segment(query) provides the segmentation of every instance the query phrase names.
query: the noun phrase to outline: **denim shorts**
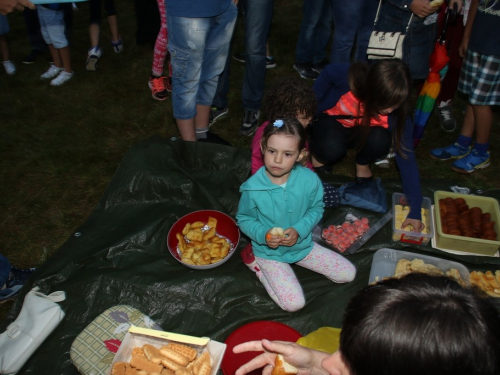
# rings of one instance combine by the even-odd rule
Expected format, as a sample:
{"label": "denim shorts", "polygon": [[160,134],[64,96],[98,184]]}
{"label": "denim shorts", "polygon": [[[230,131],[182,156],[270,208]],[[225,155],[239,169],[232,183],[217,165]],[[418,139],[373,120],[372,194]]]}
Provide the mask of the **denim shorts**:
{"label": "denim shorts", "polygon": [[10,32],[10,29],[8,21],[6,16],[0,14],[0,35],[4,35]]}
{"label": "denim shorts", "polygon": [[51,44],[57,49],[63,48],[68,46],[68,42],[65,34],[64,10],[55,10],[49,9],[39,5],[37,8],[38,15],[40,23],[41,31],[44,40],[47,44]]}
{"label": "denim shorts", "polygon": [[231,1],[229,6],[225,12],[217,16],[201,18],[190,18],[173,16],[167,13],[167,22],[169,35],[168,48],[171,55],[172,75],[172,102],[174,118],[184,120],[194,118],[196,114],[196,104],[211,106],[216,90],[219,76],[224,68],[237,15],[237,6]]}

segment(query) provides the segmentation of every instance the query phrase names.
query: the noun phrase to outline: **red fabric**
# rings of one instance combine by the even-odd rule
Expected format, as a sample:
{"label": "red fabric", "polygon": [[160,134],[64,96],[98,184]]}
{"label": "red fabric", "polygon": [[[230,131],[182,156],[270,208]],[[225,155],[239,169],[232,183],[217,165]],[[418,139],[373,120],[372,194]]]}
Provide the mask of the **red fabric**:
{"label": "red fabric", "polygon": [[[167,48],[168,38],[168,31],[166,23],[166,8],[164,0],[157,0],[158,7],[161,21],[161,26],[155,43],[154,50],[152,70],[152,73],[157,76],[163,75],[164,66],[167,56],[168,52]],[[171,73],[169,69],[169,76],[171,76]]]}
{"label": "red fabric", "polygon": [[[324,112],[331,116],[342,115],[351,115],[355,117],[363,117],[363,106],[359,104],[359,100],[353,95],[352,90],[341,96],[341,97],[337,103],[334,107]],[[388,127],[388,121],[386,115],[379,115],[378,117],[372,118],[370,122],[370,126],[380,126],[387,129]],[[361,119],[338,119],[337,121],[345,127],[352,127],[356,125]]]}

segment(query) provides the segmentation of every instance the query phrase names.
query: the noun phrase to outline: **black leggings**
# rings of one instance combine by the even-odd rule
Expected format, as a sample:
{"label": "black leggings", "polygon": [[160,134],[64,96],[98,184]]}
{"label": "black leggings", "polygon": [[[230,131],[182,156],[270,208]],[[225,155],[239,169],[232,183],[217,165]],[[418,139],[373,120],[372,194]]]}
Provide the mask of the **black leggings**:
{"label": "black leggings", "polygon": [[[323,164],[332,165],[343,159],[349,149],[358,147],[362,136],[362,130],[359,126],[353,127],[345,127],[332,117],[322,113],[310,126],[311,141],[309,147],[310,151],[316,160]],[[355,159],[357,164],[362,165],[368,165],[376,160],[384,157],[389,153],[392,140],[391,133],[389,130],[379,126],[372,126],[369,130],[368,134],[363,145],[357,154]]]}
{"label": "black leggings", "polygon": [[103,1],[104,1],[104,6],[106,13],[107,17],[117,14],[114,3],[114,0],[92,0],[89,1],[90,15],[90,24],[96,24],[101,25],[101,6]]}

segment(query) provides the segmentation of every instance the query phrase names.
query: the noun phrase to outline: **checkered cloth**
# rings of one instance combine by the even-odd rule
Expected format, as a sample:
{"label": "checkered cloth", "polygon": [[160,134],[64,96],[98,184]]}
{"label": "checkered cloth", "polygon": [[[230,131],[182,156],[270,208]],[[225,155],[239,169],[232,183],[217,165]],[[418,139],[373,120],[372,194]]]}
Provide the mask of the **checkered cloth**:
{"label": "checkered cloth", "polygon": [[138,310],[132,307],[125,305],[117,305],[106,310],[93,320],[76,338],[73,342],[70,351],[70,356],[73,363],[81,374],[88,375],[106,375],[110,368],[115,355],[130,326],[132,325],[145,328],[150,328],[158,330],[163,330],[155,322]]}
{"label": "checkered cloth", "polygon": [[492,56],[479,54],[468,49],[464,58],[458,86],[459,91],[469,96],[469,103],[473,105],[500,105],[500,56]]}

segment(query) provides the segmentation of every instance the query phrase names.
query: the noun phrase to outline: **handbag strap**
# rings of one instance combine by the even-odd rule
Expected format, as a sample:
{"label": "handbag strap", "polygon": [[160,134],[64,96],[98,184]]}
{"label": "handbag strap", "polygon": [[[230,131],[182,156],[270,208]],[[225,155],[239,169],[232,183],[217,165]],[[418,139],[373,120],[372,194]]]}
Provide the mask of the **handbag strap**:
{"label": "handbag strap", "polygon": [[65,300],[66,296],[64,291],[57,291],[52,293],[48,295],[46,295],[38,291],[40,287],[34,287],[30,292],[40,297],[50,300],[54,302],[60,302]]}
{"label": "handbag strap", "polygon": [[[374,27],[373,25],[374,30],[375,30],[377,22],[379,17],[379,13],[381,8],[382,2],[384,0],[380,0],[379,3],[376,15],[374,22]],[[407,33],[412,21],[413,17],[413,12],[411,12],[411,15],[407,26],[405,30],[405,33]]]}

